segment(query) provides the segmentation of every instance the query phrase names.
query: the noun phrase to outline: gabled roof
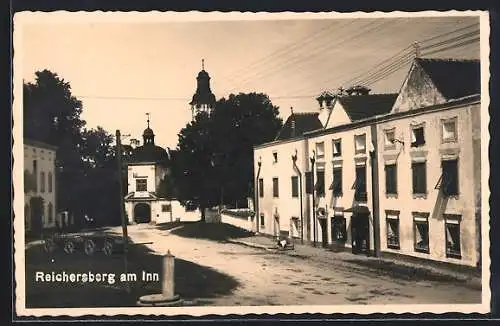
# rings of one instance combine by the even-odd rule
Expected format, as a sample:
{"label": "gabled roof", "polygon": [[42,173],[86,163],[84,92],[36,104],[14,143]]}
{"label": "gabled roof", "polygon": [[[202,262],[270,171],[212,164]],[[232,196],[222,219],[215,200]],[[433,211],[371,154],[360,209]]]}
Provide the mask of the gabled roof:
{"label": "gabled roof", "polygon": [[321,129],[323,126],[321,122],[318,117],[319,113],[315,112],[305,112],[301,113],[293,113],[289,116],[281,130],[278,134],[275,140],[284,140],[299,136],[307,132],[319,129]]}
{"label": "gabled roof", "polygon": [[344,109],[351,120],[354,121],[365,119],[374,116],[389,113],[398,95],[399,94],[369,94],[366,95],[339,96],[338,99]]}
{"label": "gabled roof", "polygon": [[435,86],[438,90],[447,100],[460,98],[480,93],[480,60],[464,60],[442,59],[430,59],[416,58],[417,62],[433,82]]}

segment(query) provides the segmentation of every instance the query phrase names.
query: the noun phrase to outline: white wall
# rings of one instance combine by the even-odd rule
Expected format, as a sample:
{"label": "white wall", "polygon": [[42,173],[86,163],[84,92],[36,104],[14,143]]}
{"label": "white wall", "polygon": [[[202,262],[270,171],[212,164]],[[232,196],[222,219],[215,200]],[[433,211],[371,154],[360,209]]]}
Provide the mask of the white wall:
{"label": "white wall", "polygon": [[[307,216],[306,212],[305,177],[307,156],[306,141],[302,139],[292,141],[263,145],[254,150],[254,176],[257,177],[259,167],[257,163],[260,157],[262,162],[260,174],[259,178],[262,178],[264,182],[264,197],[258,197],[258,211],[255,218],[255,223],[259,223],[258,229],[260,233],[275,235],[280,231],[286,232],[290,232],[290,225],[292,217],[300,218],[300,196],[296,198],[292,197],[292,186],[291,177],[298,175],[293,166],[292,156],[297,149],[297,165],[302,173],[303,212],[304,220]],[[278,178],[279,186],[279,197],[273,197],[273,178]],[[278,156],[278,161],[274,163],[273,152],[277,152]],[[260,225],[260,215],[264,214],[264,225]],[[292,236],[301,237],[296,227],[291,229],[297,232]],[[275,221],[275,216],[279,216],[279,225]],[[258,195],[258,185],[258,180],[256,184],[257,194]],[[298,228],[300,231],[300,224]]]}
{"label": "white wall", "polygon": [[[370,152],[372,142],[370,126],[362,127],[319,136],[308,139],[308,144],[309,150],[315,149],[317,143],[324,142],[324,157],[316,159],[315,170],[324,169],[325,173],[325,196],[321,198],[316,197],[316,207],[325,207],[327,219],[326,223],[327,233],[327,242],[332,245],[332,236],[331,219],[336,211],[341,212],[352,207],[355,202],[354,197],[355,190],[352,187],[355,181],[355,171],[356,165],[365,165],[366,169],[366,181],[367,201],[359,204],[367,207],[372,212],[373,207],[372,198],[372,182]],[[333,167],[342,167],[342,196],[334,197],[333,192],[329,188],[333,180]],[[365,134],[366,144],[364,153],[356,154],[355,147],[354,136]],[[344,246],[351,247],[351,221],[352,213],[346,212],[342,214],[346,218],[347,240]],[[333,157],[333,139],[341,139],[341,156]],[[373,217],[371,213],[369,218],[370,242],[370,248],[374,249],[373,228]],[[321,224],[318,219],[316,222],[317,241],[322,242],[322,233]],[[311,231],[314,232],[314,225],[311,219]],[[340,109],[337,105],[335,109]],[[310,204],[312,210],[312,201]],[[309,240],[313,239],[312,235]]]}
{"label": "white wall", "polygon": [[[38,196],[44,199],[44,204],[42,222],[42,226],[45,228],[55,227],[55,222],[57,214],[56,201],[56,182],[55,163],[56,153],[55,149],[47,148],[42,144],[30,143],[24,143],[24,170],[29,172],[29,174],[33,174],[33,161],[36,160],[38,172],[36,176],[37,188],[37,192],[33,191],[25,192],[24,196],[25,200],[25,226],[27,230],[31,230],[30,209],[30,199]],[[49,185],[49,174],[52,174],[52,186]],[[42,181],[41,176],[43,172],[44,178]],[[51,211],[48,209],[52,206]],[[23,183],[24,181],[24,173],[23,175]]]}
{"label": "white wall", "polygon": [[[383,139],[384,129],[395,128],[398,139],[404,141],[404,146],[398,143],[396,150],[386,150],[382,141],[379,145],[380,203],[381,229],[381,241],[382,249],[386,251],[459,264],[475,265],[477,259],[476,236],[481,231],[476,228],[475,217],[476,204],[475,199],[475,185],[479,182],[475,178],[480,178],[475,172],[474,163],[480,153],[473,152],[473,134],[471,117],[474,111],[480,110],[479,105],[473,105],[431,113],[406,117],[393,121],[389,121],[378,126],[379,137]],[[458,168],[459,196],[445,199],[435,187],[442,173],[441,164],[442,158],[458,157]],[[446,258],[445,233],[445,221],[442,214],[457,214],[462,216],[461,228],[461,259]],[[414,251],[414,233],[412,212],[420,212],[429,213],[429,253],[419,253]],[[426,160],[427,180],[427,194],[424,198],[412,196],[412,176],[411,163],[418,155]],[[400,212],[400,250],[387,248],[387,228],[385,218],[385,210],[394,210]],[[384,164],[387,160],[396,161],[397,165],[397,182],[398,192],[397,196],[385,196],[385,181]],[[457,118],[458,141],[453,143],[442,143],[441,138],[442,119]],[[425,145],[417,149],[410,147],[410,124],[425,123]]]}
{"label": "white wall", "polygon": [[[143,178],[147,179],[147,192],[156,192],[156,173],[155,164],[145,164],[143,165],[128,165],[128,193],[136,192],[136,179],[143,179]],[[136,193],[136,196],[140,195],[140,193]]]}

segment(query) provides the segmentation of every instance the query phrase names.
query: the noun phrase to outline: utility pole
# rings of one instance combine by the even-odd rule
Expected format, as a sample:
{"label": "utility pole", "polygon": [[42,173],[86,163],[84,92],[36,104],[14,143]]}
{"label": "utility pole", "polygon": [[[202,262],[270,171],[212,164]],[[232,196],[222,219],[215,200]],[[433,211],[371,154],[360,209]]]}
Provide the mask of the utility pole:
{"label": "utility pole", "polygon": [[[124,261],[124,265],[125,273],[129,272],[128,271],[128,235],[127,226],[128,222],[125,216],[123,189],[122,179],[123,175],[122,150],[120,130],[116,130],[116,151],[118,166],[119,185],[120,205],[120,211],[122,227],[123,237]],[[127,293],[130,293],[130,287],[128,282],[124,282],[126,283],[126,289]]]}
{"label": "utility pole", "polygon": [[313,149],[313,155],[310,159],[311,163],[311,184],[312,198],[313,228],[313,246],[316,247],[316,211],[315,204],[316,206],[315,199],[315,193],[314,172],[315,161],[316,159],[315,151]]}

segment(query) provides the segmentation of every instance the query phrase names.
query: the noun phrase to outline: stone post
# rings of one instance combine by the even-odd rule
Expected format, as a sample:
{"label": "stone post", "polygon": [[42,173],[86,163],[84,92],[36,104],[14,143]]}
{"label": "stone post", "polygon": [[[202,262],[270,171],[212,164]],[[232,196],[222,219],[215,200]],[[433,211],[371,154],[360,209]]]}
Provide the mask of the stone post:
{"label": "stone post", "polygon": [[157,294],[146,295],[139,298],[137,304],[140,306],[178,306],[183,305],[183,300],[179,296],[175,294],[175,257],[168,250],[167,255],[163,256],[163,262],[161,284],[161,293]]}
{"label": "stone post", "polygon": [[175,294],[175,284],[174,280],[175,274],[175,257],[168,251],[166,255],[163,258],[163,270],[162,289],[162,293],[165,298],[173,298]]}

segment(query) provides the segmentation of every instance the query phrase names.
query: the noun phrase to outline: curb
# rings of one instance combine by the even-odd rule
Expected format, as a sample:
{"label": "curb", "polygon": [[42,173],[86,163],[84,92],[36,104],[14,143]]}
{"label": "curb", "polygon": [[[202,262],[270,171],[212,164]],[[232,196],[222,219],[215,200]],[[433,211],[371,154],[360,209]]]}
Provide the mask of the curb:
{"label": "curb", "polygon": [[[423,270],[431,275],[445,276],[453,279],[458,282],[462,282],[464,286],[481,291],[482,285],[481,280],[472,279],[461,276],[457,277],[457,276],[450,273],[438,271],[419,266],[414,266],[407,264],[398,264],[394,261],[381,259],[381,261],[391,263],[402,266],[406,268],[412,269],[416,271],[418,270],[422,271]],[[226,242],[231,243],[264,250],[272,252],[275,252],[274,248],[267,247],[267,246],[250,242],[230,239]],[[287,252],[283,252],[286,254],[293,257],[293,255],[291,255]]]}
{"label": "curb", "polygon": [[237,240],[228,239],[227,242],[230,243],[241,245],[254,248],[261,249],[268,251],[273,251],[273,248],[267,247],[267,246],[249,242]]}

